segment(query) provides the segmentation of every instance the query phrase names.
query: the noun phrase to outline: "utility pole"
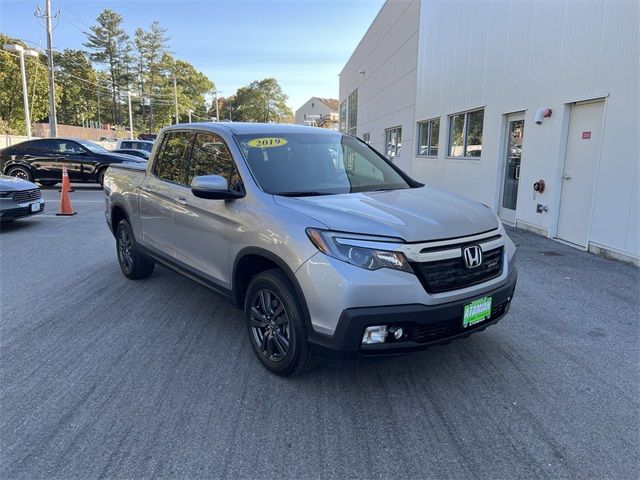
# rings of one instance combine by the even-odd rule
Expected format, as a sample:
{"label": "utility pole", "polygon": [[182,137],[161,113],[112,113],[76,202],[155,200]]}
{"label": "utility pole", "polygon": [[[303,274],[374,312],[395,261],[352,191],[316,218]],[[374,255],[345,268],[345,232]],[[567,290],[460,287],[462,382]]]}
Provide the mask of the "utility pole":
{"label": "utility pole", "polygon": [[179,122],[178,113],[178,109],[177,90],[177,86],[176,77],[174,73],[173,80],[174,94],[175,112],[176,124],[180,123]]}
{"label": "utility pole", "polygon": [[190,108],[188,111],[188,122],[191,123],[192,123],[192,119],[191,114],[192,116],[192,111]]}
{"label": "utility pole", "polygon": [[45,0],[46,11],[45,14],[47,38],[48,75],[49,85],[49,105],[50,109],[49,114],[50,137],[57,137],[57,121],[55,99],[54,70],[52,42],[51,5],[51,0]]}
{"label": "utility pole", "polygon": [[25,49],[21,45],[15,44],[6,44],[2,46],[4,50],[18,53],[19,59],[21,76],[23,97],[26,131],[28,139],[31,139],[32,134],[31,129],[31,124],[26,77],[25,62],[25,55],[38,57],[38,52],[31,49]]}
{"label": "utility pole", "polygon": [[100,88],[98,88],[97,91],[97,104],[98,124],[98,128],[102,129],[101,116],[101,111]]}
{"label": "utility pole", "polygon": [[129,122],[130,130],[130,139],[132,140],[134,139],[133,124],[132,116],[131,95],[129,90],[127,91],[128,103]]}

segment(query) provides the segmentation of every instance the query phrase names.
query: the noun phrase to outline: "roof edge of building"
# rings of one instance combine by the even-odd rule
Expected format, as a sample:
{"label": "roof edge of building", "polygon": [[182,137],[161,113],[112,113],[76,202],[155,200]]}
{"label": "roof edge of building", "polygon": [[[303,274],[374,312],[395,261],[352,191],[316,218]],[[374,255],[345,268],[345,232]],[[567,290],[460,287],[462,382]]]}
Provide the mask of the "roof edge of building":
{"label": "roof edge of building", "polygon": [[385,0],[385,1],[380,8],[378,12],[363,35],[358,43],[345,63],[343,67],[338,75],[341,76],[345,69],[364,40],[369,33],[371,29],[376,22],[380,16],[383,10],[390,0]]}

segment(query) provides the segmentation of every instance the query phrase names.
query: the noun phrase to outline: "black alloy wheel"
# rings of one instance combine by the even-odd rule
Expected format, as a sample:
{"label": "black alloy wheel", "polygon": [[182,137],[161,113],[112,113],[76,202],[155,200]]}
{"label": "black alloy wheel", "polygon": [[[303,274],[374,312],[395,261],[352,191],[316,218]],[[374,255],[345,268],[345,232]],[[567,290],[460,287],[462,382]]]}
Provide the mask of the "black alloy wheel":
{"label": "black alloy wheel", "polygon": [[262,288],[255,293],[251,302],[250,324],[253,340],[261,353],[269,360],[273,362],[280,362],[286,359],[290,347],[291,325],[284,303],[272,289]]}
{"label": "black alloy wheel", "polygon": [[118,224],[115,235],[116,241],[116,248],[118,260],[122,273],[128,278],[132,280],[138,280],[146,278],[150,276],[154,269],[154,262],[142,253],[137,245],[130,225],[127,220],[123,219]]}
{"label": "black alloy wheel", "polygon": [[119,262],[123,271],[126,275],[131,273],[133,269],[133,246],[131,238],[126,228],[120,228],[118,231],[118,235],[117,239],[118,249],[117,248]]}
{"label": "black alloy wheel", "polygon": [[276,268],[260,272],[254,276],[247,287],[244,303],[245,319],[250,342],[255,355],[265,368],[274,374],[285,377],[297,376],[313,368],[316,363],[316,356],[309,343],[308,338],[303,304],[304,300],[296,291],[291,281],[282,270]]}

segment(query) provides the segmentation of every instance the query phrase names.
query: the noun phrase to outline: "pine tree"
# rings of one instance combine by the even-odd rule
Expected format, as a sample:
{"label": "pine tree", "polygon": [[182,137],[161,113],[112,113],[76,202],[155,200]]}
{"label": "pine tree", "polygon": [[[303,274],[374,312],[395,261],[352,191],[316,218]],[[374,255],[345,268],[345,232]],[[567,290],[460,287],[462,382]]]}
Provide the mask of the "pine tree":
{"label": "pine tree", "polygon": [[88,41],[83,45],[92,50],[90,57],[93,61],[107,66],[110,78],[113,106],[113,122],[117,124],[121,122],[121,118],[119,105],[120,87],[127,84],[129,79],[129,65],[131,61],[130,54],[131,47],[128,33],[122,28],[123,16],[109,9],[104,9],[96,19],[96,25],[90,27],[90,32],[85,32]]}

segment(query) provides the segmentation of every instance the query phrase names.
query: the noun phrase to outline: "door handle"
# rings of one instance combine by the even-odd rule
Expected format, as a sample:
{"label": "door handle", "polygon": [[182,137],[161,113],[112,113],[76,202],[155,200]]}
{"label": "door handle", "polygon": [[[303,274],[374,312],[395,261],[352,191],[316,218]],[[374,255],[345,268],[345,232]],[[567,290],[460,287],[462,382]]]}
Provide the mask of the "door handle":
{"label": "door handle", "polygon": [[188,204],[187,200],[183,197],[178,197],[174,199],[176,203],[183,205],[187,205]]}
{"label": "door handle", "polygon": [[570,180],[572,177],[568,175],[564,174],[563,177],[564,180]]}

